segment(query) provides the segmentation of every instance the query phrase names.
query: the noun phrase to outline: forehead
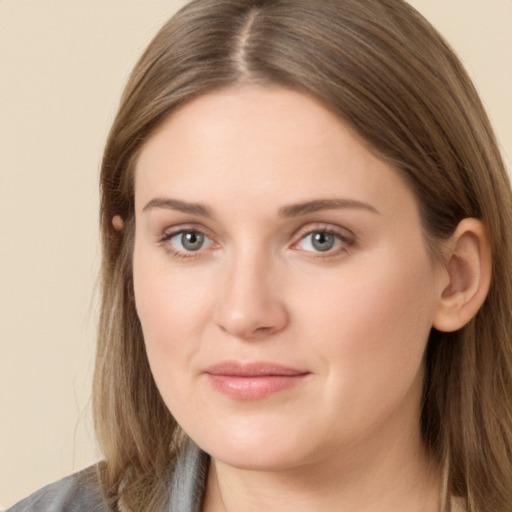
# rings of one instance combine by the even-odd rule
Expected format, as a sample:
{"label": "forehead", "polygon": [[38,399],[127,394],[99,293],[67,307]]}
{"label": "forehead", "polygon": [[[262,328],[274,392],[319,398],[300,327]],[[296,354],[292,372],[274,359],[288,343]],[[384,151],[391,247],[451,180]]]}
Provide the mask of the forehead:
{"label": "forehead", "polygon": [[166,194],[186,200],[208,203],[219,201],[242,202],[244,198],[273,200],[277,209],[283,203],[307,201],[311,196],[328,197],[341,194],[355,200],[379,202],[383,194],[389,198],[409,192],[398,173],[390,166],[375,156],[344,122],[315,99],[299,92],[280,87],[266,88],[247,86],[207,93],[180,107],[167,119],[145,145],[137,161],[135,185],[136,207],[139,211],[146,202],[159,195]]}

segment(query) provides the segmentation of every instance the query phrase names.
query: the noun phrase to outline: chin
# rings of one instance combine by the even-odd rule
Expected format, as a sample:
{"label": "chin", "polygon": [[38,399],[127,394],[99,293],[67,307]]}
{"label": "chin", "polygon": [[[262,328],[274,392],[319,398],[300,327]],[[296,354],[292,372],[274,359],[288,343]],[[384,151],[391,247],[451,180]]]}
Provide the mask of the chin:
{"label": "chin", "polygon": [[310,454],[316,451],[312,449],[309,451],[304,440],[308,439],[307,432],[302,436],[288,432],[281,432],[281,436],[275,428],[252,432],[224,432],[225,435],[218,435],[206,438],[202,436],[193,440],[213,458],[223,463],[240,469],[258,471],[277,471],[292,468],[312,458]]}
{"label": "chin", "polygon": [[239,450],[236,446],[229,449],[223,450],[214,450],[210,455],[216,460],[232,467],[243,470],[269,472],[286,470],[300,465],[300,456],[296,452],[292,453],[288,453],[281,451],[277,452],[272,450],[257,448],[248,448]]}

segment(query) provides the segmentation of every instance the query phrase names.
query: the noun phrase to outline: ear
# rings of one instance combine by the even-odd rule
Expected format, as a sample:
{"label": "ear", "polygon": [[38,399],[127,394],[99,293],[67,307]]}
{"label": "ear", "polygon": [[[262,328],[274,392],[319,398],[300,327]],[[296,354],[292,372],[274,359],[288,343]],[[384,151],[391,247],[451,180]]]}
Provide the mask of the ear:
{"label": "ear", "polygon": [[121,232],[119,231],[123,231],[124,227],[124,222],[121,216],[119,215],[115,215],[112,219],[112,224],[115,230]]}
{"label": "ear", "polygon": [[461,221],[445,247],[443,261],[448,283],[444,283],[434,317],[433,325],[438,331],[451,332],[459,329],[472,319],[483,303],[487,295],[490,285],[492,269],[490,244],[485,227],[481,221],[473,218],[466,218]]}

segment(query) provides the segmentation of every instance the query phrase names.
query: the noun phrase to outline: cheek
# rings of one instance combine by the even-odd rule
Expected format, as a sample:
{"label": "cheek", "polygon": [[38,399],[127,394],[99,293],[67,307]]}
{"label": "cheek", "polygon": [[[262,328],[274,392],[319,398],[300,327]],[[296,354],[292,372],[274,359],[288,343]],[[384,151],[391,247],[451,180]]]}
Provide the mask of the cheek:
{"label": "cheek", "polygon": [[172,267],[162,263],[163,257],[145,253],[143,249],[137,250],[136,244],[134,254],[133,271],[136,308],[142,328],[149,362],[158,385],[161,378],[170,379],[177,372],[169,372],[169,366],[184,370],[184,363],[189,360],[198,349],[200,334],[206,319],[210,316],[206,290],[208,289],[207,275],[192,276],[187,269]]}
{"label": "cheek", "polygon": [[147,357],[155,382],[164,402],[172,413],[181,418],[185,415],[179,411],[189,411],[189,403],[198,403],[192,383],[194,362],[200,349],[200,327],[206,314],[206,308],[202,303],[201,290],[196,288],[189,280],[154,270],[155,266],[138,264],[135,257],[134,264],[134,288],[137,311],[142,328]]}
{"label": "cheek", "polygon": [[331,390],[333,407],[344,402],[352,412],[351,417],[359,418],[374,414],[386,414],[404,399],[413,387],[418,393],[421,382],[423,356],[432,321],[434,306],[433,280],[429,262],[420,258],[399,259],[383,257],[373,261],[372,266],[362,265],[358,268],[351,268],[350,275],[341,275],[328,286],[329,293],[310,295],[309,312],[303,311],[303,316],[316,319],[312,325],[302,324],[306,339],[314,340],[327,372]]}
{"label": "cheek", "polygon": [[346,344],[356,351],[360,347],[362,352],[368,354],[365,349],[370,342],[378,349],[399,344],[405,347],[404,342],[414,343],[419,333],[428,334],[431,324],[435,305],[434,280],[428,257],[410,255],[406,258],[385,254],[380,257],[369,259],[344,271],[331,273],[325,281],[311,282],[294,294],[307,300],[302,302],[297,301],[297,307],[303,304],[302,319],[315,319],[311,326],[316,330],[332,334],[315,338],[338,339],[332,347],[342,347]]}

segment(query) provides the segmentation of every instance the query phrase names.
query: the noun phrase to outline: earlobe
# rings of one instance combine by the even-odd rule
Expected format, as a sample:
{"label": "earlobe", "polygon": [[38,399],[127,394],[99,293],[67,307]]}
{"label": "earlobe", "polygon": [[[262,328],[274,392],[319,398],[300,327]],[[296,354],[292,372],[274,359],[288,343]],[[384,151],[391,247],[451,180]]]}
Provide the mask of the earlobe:
{"label": "earlobe", "polygon": [[489,290],[492,269],[490,244],[485,227],[479,219],[467,218],[461,221],[446,246],[446,252],[444,260],[444,269],[448,277],[448,282],[441,291],[438,306],[434,316],[433,327],[440,331],[451,332],[459,329],[471,320],[483,303]]}

